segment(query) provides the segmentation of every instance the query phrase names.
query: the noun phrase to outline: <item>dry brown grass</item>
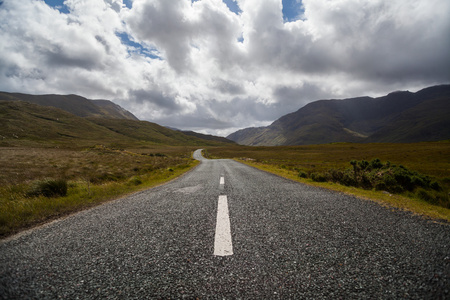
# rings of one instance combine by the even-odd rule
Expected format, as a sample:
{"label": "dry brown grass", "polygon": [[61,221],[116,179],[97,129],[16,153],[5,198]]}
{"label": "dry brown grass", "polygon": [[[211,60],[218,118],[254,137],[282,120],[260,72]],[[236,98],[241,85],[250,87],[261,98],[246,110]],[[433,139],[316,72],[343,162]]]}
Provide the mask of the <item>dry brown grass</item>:
{"label": "dry brown grass", "polygon": [[[96,205],[105,201],[119,197],[125,194],[157,185],[179,176],[197,164],[191,157],[191,152],[195,149],[188,147],[175,147],[165,146],[136,149],[113,149],[100,145],[81,150],[74,149],[36,148],[10,148],[0,147],[0,237],[4,237],[34,225]],[[34,195],[30,198],[30,189],[36,181],[46,178],[51,178],[69,182],[67,196],[47,198],[41,195]]]}
{"label": "dry brown grass", "polygon": [[40,148],[8,148],[0,147],[0,186],[20,184],[49,177],[56,178],[64,178],[69,180],[86,179],[98,181],[104,178],[117,179],[126,178],[154,170],[185,163],[193,149],[188,147],[158,147],[142,149],[111,149],[98,145],[98,146],[82,150],[70,149]]}

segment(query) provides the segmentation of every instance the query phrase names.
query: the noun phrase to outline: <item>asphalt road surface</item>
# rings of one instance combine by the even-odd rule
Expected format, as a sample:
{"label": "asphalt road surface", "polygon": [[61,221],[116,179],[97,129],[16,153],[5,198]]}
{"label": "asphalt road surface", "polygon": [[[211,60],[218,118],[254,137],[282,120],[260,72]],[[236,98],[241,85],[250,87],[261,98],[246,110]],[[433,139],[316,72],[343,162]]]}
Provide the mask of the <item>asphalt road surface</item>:
{"label": "asphalt road surface", "polygon": [[194,298],[247,299],[375,299],[441,299],[450,298],[450,225],[440,224],[403,212],[394,211],[369,201],[293,182],[252,168],[231,160],[204,160],[197,150],[195,157],[203,161],[197,168],[184,176],[167,184],[82,212],[2,242],[0,246],[0,298],[5,299],[166,299]]}

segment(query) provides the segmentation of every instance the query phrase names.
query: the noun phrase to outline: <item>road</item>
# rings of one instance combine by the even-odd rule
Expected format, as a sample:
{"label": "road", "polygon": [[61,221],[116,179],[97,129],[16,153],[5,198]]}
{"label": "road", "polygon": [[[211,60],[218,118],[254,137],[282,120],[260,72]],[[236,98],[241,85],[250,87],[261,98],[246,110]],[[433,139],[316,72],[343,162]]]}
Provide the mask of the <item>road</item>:
{"label": "road", "polygon": [[[450,242],[450,227],[402,212],[383,207],[373,202],[293,182],[255,169],[231,160],[205,160],[197,150],[194,157],[202,161],[200,165],[182,177],[164,185],[90,209],[2,242],[0,246],[0,294],[2,299],[146,299],[151,298],[302,299],[306,298],[349,299],[381,298],[440,299],[449,298]],[[226,200],[226,207],[219,203],[219,199]]]}

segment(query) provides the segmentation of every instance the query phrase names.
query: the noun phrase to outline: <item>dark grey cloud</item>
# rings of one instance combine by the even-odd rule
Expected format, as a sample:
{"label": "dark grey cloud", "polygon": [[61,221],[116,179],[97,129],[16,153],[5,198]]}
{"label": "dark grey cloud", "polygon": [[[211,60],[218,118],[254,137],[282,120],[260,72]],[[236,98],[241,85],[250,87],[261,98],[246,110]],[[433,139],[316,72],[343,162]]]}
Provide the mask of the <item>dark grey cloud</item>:
{"label": "dark grey cloud", "polygon": [[330,97],[331,95],[323,90],[317,85],[309,83],[305,83],[301,86],[280,86],[275,88],[273,94],[274,97],[277,101],[275,105],[277,112],[283,115],[288,113],[293,112],[299,109],[308,103],[312,101],[325,99]]}
{"label": "dark grey cloud", "polygon": [[245,93],[245,89],[242,85],[228,81],[220,79],[216,79],[215,81],[214,88],[218,90],[220,92],[224,94],[234,95],[243,94]]}
{"label": "dark grey cloud", "polygon": [[187,114],[182,116],[182,118],[177,118],[177,116],[163,117],[157,119],[158,123],[183,130],[202,130],[206,129],[213,130],[217,130],[226,129],[234,126],[232,122],[223,121],[213,117],[209,117],[204,115],[192,114],[193,115]]}
{"label": "dark grey cloud", "polygon": [[45,49],[41,49],[41,53],[42,57],[46,60],[48,66],[56,67],[60,68],[65,67],[84,68],[82,69],[92,70],[98,67],[101,57],[100,55],[96,55],[93,53],[71,53],[59,45],[54,45],[50,47]]}
{"label": "dark grey cloud", "polygon": [[165,114],[174,114],[181,110],[174,97],[175,96],[170,96],[166,95],[160,91],[156,90],[148,90],[140,89],[138,90],[131,90],[129,96],[131,101],[142,104],[146,104],[160,110]]}

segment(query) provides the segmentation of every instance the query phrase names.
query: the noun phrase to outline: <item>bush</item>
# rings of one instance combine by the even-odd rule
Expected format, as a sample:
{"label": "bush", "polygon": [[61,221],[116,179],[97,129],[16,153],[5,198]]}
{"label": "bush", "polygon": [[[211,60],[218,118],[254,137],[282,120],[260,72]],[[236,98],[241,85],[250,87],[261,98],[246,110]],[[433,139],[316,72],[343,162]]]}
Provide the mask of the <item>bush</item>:
{"label": "bush", "polygon": [[27,196],[30,197],[44,196],[49,198],[52,197],[62,197],[67,195],[68,185],[66,180],[62,179],[43,179],[45,180],[37,181],[33,182],[30,188],[27,193]]}
{"label": "bush", "polygon": [[311,175],[311,179],[316,182],[326,182],[327,180],[327,178],[321,173],[312,173]]}
{"label": "bush", "polygon": [[306,175],[308,174],[303,171],[299,171],[298,177],[303,178],[307,178],[308,176]]}
{"label": "bush", "polygon": [[361,170],[366,170],[369,166],[369,162],[367,161],[363,160],[359,162],[358,161],[358,165]]}
{"label": "bush", "polygon": [[348,173],[344,173],[342,179],[339,181],[338,182],[346,186],[357,186],[357,182],[354,177],[355,176],[352,176]]}
{"label": "bush", "polygon": [[438,182],[434,181],[432,183],[431,181],[430,188],[436,191],[442,191],[442,188]]}
{"label": "bush", "polygon": [[[419,198],[427,202],[444,207],[450,207],[450,201],[448,191],[438,182],[425,175],[412,171],[401,165],[397,166],[388,161],[384,164],[377,158],[369,162],[364,160],[360,161],[353,160],[349,163],[354,167],[343,171],[341,170],[332,169],[325,173],[311,173],[309,176],[315,182],[325,182],[329,181],[348,186],[352,186],[367,189],[373,189],[385,191],[395,194],[400,194],[408,191],[410,195],[414,194]],[[307,178],[308,176],[304,171],[299,170],[298,176],[302,178]],[[446,180],[450,181],[450,178]]]}
{"label": "bush", "polygon": [[412,182],[413,182],[412,175],[406,168],[397,168],[394,172],[394,177],[398,184],[402,186],[404,188],[410,191],[414,189],[414,186]]}
{"label": "bush", "polygon": [[364,173],[361,175],[360,182],[360,186],[365,189],[371,189],[372,187],[372,182],[370,176],[369,178],[369,174]]}
{"label": "bush", "polygon": [[380,159],[376,158],[377,159],[373,159],[370,163],[370,167],[372,170],[377,169],[381,169],[383,166],[382,161],[381,163]]}

